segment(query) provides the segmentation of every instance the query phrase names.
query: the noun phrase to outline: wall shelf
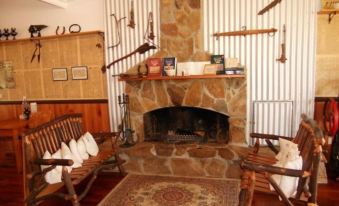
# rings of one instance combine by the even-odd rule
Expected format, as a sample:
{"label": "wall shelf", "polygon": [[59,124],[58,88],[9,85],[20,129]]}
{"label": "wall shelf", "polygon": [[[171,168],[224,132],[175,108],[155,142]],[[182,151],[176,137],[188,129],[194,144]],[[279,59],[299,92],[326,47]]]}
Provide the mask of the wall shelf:
{"label": "wall shelf", "polygon": [[13,40],[2,40],[1,39],[0,44],[7,43],[14,43],[27,41],[38,40],[42,40],[53,39],[67,37],[78,36],[87,35],[96,34],[103,35],[103,32],[101,31],[87,31],[87,32],[69,33],[62,35],[52,35],[39,37],[29,38],[25,38]]}
{"label": "wall shelf", "polygon": [[200,79],[212,79],[231,78],[245,78],[245,76],[244,74],[238,75],[234,74],[236,75],[199,75],[181,76],[157,76],[141,77],[141,78],[136,76],[120,77],[119,76],[119,81],[133,81],[152,80],[181,80]]}

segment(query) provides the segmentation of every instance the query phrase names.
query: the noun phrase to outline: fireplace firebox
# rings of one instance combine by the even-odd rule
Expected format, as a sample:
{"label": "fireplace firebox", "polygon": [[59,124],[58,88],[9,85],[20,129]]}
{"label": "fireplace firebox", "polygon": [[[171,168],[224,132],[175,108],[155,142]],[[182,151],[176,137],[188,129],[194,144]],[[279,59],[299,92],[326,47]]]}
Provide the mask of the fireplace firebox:
{"label": "fireplace firebox", "polygon": [[152,141],[172,143],[186,143],[197,142],[202,143],[206,142],[211,143],[215,142],[222,143],[227,143],[229,139],[228,134],[229,129],[228,116],[217,112],[201,108],[178,106],[176,107],[170,107],[162,108],[145,113],[143,117],[144,121],[144,127],[145,141]]}

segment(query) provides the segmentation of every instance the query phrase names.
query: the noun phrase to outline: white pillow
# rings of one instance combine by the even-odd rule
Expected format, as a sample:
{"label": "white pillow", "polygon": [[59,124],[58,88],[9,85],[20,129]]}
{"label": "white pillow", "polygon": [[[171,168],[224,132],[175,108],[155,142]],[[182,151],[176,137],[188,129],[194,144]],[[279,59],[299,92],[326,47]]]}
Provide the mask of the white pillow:
{"label": "white pillow", "polygon": [[76,139],[72,139],[69,143],[69,147],[71,151],[77,162],[79,162],[81,165],[83,162],[83,160],[80,155],[78,150],[77,143],[75,140]]}
{"label": "white pillow", "polygon": [[[53,184],[61,182],[61,179],[62,173],[56,168],[46,173],[45,178],[46,182],[50,184]],[[52,159],[52,156],[47,150],[44,154],[43,159]],[[41,165],[41,168],[42,170],[51,166],[47,165]]]}
{"label": "white pillow", "polygon": [[83,136],[81,137],[77,140],[77,146],[80,157],[84,160],[87,160],[89,157],[88,153],[87,153],[85,144],[83,140]]}
{"label": "white pillow", "polygon": [[[283,192],[287,197],[288,198],[294,196],[295,196],[296,191],[298,186],[298,177],[294,177],[282,175],[272,175],[272,177],[274,180],[279,186]],[[278,161],[274,166],[282,167],[285,168],[290,169],[301,170],[302,168],[303,160],[302,162],[302,157],[298,155],[298,156],[296,159],[292,160],[287,160],[285,164],[283,166],[282,163]],[[273,190],[274,190],[272,186],[270,184],[270,189]]]}
{"label": "white pillow", "polygon": [[68,159],[73,160],[73,165],[71,166],[65,166],[68,172],[70,173],[72,170],[74,164],[76,164],[76,162],[74,162],[72,154],[70,150],[67,145],[63,142],[61,144],[61,153],[62,159]]}
{"label": "white pillow", "polygon": [[279,138],[280,150],[278,154],[276,155],[276,159],[282,163],[282,165],[285,165],[288,160],[293,160],[297,159],[300,153],[298,149],[298,145],[288,140],[281,138]]}
{"label": "white pillow", "polygon": [[99,150],[98,146],[92,135],[88,132],[86,132],[83,136],[83,140],[85,144],[86,148],[86,151],[92,156],[96,156],[98,154]]}

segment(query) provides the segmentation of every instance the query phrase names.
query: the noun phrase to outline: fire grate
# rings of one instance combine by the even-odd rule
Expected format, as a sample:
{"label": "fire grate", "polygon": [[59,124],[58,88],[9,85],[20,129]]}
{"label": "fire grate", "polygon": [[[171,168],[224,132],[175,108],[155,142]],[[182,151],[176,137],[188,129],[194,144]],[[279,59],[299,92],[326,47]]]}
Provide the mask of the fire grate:
{"label": "fire grate", "polygon": [[168,143],[201,143],[204,141],[204,137],[193,133],[186,132],[182,133],[178,132],[169,131],[167,135],[164,136],[164,141]]}

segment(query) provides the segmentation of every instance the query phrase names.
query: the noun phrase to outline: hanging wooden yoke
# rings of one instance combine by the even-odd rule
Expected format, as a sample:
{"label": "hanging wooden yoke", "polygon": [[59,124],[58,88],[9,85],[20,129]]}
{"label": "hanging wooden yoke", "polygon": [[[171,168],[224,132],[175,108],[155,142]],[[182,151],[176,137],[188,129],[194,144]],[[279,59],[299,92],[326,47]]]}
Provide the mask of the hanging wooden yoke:
{"label": "hanging wooden yoke", "polygon": [[268,29],[263,29],[251,30],[247,30],[246,27],[243,27],[244,29],[240,31],[222,32],[218,33],[214,33],[213,36],[218,38],[222,36],[245,36],[250,35],[263,34],[267,33],[269,34],[274,33],[270,36],[273,36],[275,32],[279,31],[278,30],[274,28]]}

